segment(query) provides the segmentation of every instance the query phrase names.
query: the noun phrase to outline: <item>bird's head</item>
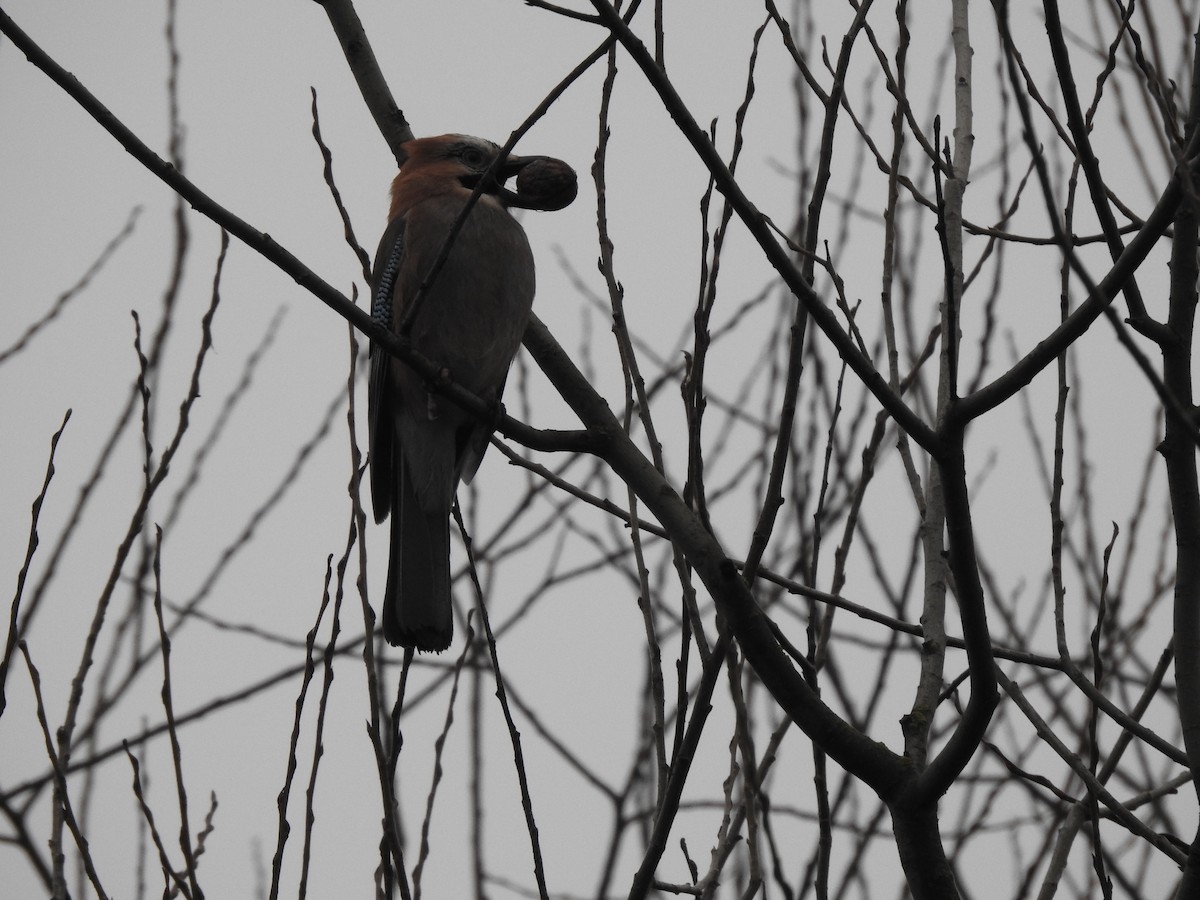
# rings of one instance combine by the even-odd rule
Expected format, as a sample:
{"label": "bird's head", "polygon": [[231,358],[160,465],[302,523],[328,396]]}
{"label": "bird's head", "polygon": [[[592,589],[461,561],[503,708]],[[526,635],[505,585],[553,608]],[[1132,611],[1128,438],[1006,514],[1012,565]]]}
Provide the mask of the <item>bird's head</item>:
{"label": "bird's head", "polygon": [[[501,147],[486,139],[460,134],[447,134],[408,141],[404,146],[407,157],[393,187],[393,214],[400,211],[396,208],[415,201],[418,197],[405,197],[409,192],[423,193],[460,187],[472,192],[482,183],[482,193],[492,197],[505,206],[533,209],[558,209],[574,199],[574,172],[564,164],[549,157],[507,155],[501,159]],[[535,171],[548,166],[562,166],[570,176],[570,197],[563,203],[556,197],[554,205],[550,205],[542,194],[508,190],[504,182],[532,165]]]}

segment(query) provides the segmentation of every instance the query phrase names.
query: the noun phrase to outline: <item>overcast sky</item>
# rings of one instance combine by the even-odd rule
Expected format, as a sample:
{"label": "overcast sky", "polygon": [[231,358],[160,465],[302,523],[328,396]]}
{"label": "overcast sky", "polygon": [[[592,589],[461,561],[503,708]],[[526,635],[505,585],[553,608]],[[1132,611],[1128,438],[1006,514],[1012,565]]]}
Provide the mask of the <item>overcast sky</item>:
{"label": "overcast sky", "polygon": [[[72,408],[46,509],[43,540],[57,533],[137,374],[132,309],[151,333],[170,272],[173,195],[7,42],[0,41],[0,350],[9,346],[77,280],[138,209],[133,231],[97,277],[23,353],[0,364],[0,572],[13,585],[28,538],[29,507],[43,479],[50,438]],[[186,600],[326,419],[332,432],[301,471],[299,488],[263,521],[252,548],[225,571],[206,610],[301,640],[315,618],[328,554],[340,555],[346,542],[348,463],[342,394],[348,362],[346,326],[335,314],[248,249],[234,243],[223,274],[222,301],[196,416],[203,435],[275,319],[283,317],[251,391],[164,548],[165,594]],[[367,112],[320,6],[306,0],[180,0],[178,30],[185,173],[210,196],[270,235],[346,294],[363,279],[321,175],[321,158],[311,136],[311,88],[315,88],[337,182],[361,244],[372,254],[384,223],[393,159]],[[598,28],[506,0],[362,2],[358,9],[398,102],[418,135],[464,131],[503,142],[545,95],[603,37]],[[609,210],[632,327],[666,355],[687,327],[699,270],[699,202],[708,178],[625,57],[614,104]],[[629,701],[642,667],[641,625],[627,584],[614,577],[587,596],[568,595],[501,647],[518,683],[589,763],[615,777],[624,765],[636,710]],[[184,732],[194,821],[212,789],[218,796],[217,828],[200,871],[210,897],[247,896],[274,845],[275,809],[297,685],[294,681]],[[580,199],[561,213],[522,215],[539,264],[536,311],[569,350],[589,340],[597,384],[617,409],[623,389],[608,320],[591,309],[571,281],[605,294],[596,266],[595,194],[590,177],[602,66],[582,78],[516,148],[564,158],[580,172]],[[168,129],[162,0],[8,0],[4,11],[151,146],[164,153]],[[363,726],[368,714],[361,666],[354,656],[337,669],[317,813],[319,855],[309,890],[316,897],[363,896],[377,853],[379,798]],[[138,440],[127,434],[28,642],[43,675],[52,724],[60,720],[91,612],[141,477]],[[701,124],[718,118],[718,145],[726,152],[760,6],[707,1],[668,5],[667,66]],[[745,190],[782,225],[793,224],[796,129],[787,56],[776,39],[764,43],[743,165]],[[298,652],[194,624],[175,645],[177,707],[185,710],[300,660]],[[176,330],[157,399],[156,453],[169,438],[195,355],[199,320],[209,300],[220,235],[213,224],[189,211],[190,251]],[[111,826],[92,833],[113,894],[132,897],[131,839],[137,818],[123,757],[105,764],[96,801]],[[579,851],[581,823],[608,813],[596,795],[581,791],[569,812],[541,824],[552,890],[583,892],[594,887],[596,853]],[[32,723],[28,678],[20,665],[9,679],[9,708],[0,724],[0,787],[43,772],[45,756]],[[511,750],[496,727],[493,860],[498,870],[528,883],[527,845],[507,766]],[[426,784],[444,703],[413,716],[402,776]],[[1126,386],[1127,418],[1098,426],[1098,441],[1118,442],[1130,422],[1149,422],[1148,393],[1123,359],[1098,384]],[[1058,316],[1057,293],[1018,289],[1008,323],[1018,341],[1039,333]],[[768,282],[768,269],[735,229],[725,283],[730,296],[748,296]],[[1044,500],[1028,500],[1036,530],[1015,513],[1006,538],[1013,553],[1045,553]],[[532,748],[536,796],[553,799],[573,781],[553,755]],[[37,896],[39,884],[11,849],[0,849],[6,896]],[[160,717],[156,669],[141,696],[118,715],[130,732]],[[483,514],[514,473],[493,449],[478,478]],[[464,860],[434,852],[429,875],[447,898],[469,877]],[[166,744],[147,750],[155,802],[171,809]],[[452,847],[466,828],[461,784],[436,825]],[[536,426],[574,427],[570,413],[537,385]],[[846,270],[851,297],[877,297],[875,257],[868,270]],[[914,67],[915,95],[924,98],[935,60],[932,51]],[[987,167],[997,148],[979,146],[977,172],[993,202]],[[368,535],[382,587],[385,528]],[[577,664],[583,646],[604,647],[605,667]],[[981,503],[993,510],[1025,501],[1004,492]],[[1130,175],[1128,191],[1144,213],[1149,195]],[[1020,419],[1015,407],[986,427],[1001,431]],[[353,592],[345,632],[362,633]],[[1131,501],[1134,487],[1114,484],[1115,504]],[[416,800],[404,815],[411,828],[423,811]],[[462,740],[449,746],[452,761],[468,752]],[[1035,397],[1051,397],[1053,382],[1035,385]],[[1112,343],[1102,336],[1093,352],[1112,354]],[[711,762],[719,771],[725,748],[714,747]],[[522,585],[505,585],[514,604]],[[122,737],[115,726],[100,747]]]}

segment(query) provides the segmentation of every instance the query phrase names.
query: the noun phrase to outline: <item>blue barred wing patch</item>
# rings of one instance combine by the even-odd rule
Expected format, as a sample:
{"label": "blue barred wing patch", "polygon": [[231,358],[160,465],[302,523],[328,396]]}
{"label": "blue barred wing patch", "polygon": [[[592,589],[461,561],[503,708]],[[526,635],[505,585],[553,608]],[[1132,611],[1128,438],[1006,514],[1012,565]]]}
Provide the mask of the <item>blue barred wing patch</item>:
{"label": "blue barred wing patch", "polygon": [[388,328],[392,327],[393,296],[401,260],[404,250],[403,227],[401,227],[393,240],[388,256],[375,286],[371,313],[374,320]]}

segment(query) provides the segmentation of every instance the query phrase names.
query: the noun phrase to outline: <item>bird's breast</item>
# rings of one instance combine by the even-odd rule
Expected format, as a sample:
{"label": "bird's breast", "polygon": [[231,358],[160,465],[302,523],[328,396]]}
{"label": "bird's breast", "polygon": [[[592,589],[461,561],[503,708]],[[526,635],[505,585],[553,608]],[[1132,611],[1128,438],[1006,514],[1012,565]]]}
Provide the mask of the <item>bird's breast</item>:
{"label": "bird's breast", "polygon": [[481,396],[500,386],[518,347],[530,313],[535,288],[534,265],[528,241],[520,224],[492,199],[482,196],[454,237],[443,267],[427,281],[434,263],[464,204],[445,199],[419,205],[410,212],[406,229],[407,247],[396,294],[406,306],[405,298],[414,297],[422,282],[428,283],[410,334],[418,350],[449,369],[454,380]]}

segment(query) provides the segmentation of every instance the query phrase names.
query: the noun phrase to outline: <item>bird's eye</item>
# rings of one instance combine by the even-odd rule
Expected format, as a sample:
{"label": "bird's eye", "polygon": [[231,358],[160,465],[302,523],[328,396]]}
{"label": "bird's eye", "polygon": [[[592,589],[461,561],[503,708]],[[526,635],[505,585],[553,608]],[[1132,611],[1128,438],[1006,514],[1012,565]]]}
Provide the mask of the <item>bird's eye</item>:
{"label": "bird's eye", "polygon": [[486,162],[486,157],[482,151],[473,147],[465,147],[460,154],[460,159],[469,167],[473,169],[479,169],[484,167]]}

